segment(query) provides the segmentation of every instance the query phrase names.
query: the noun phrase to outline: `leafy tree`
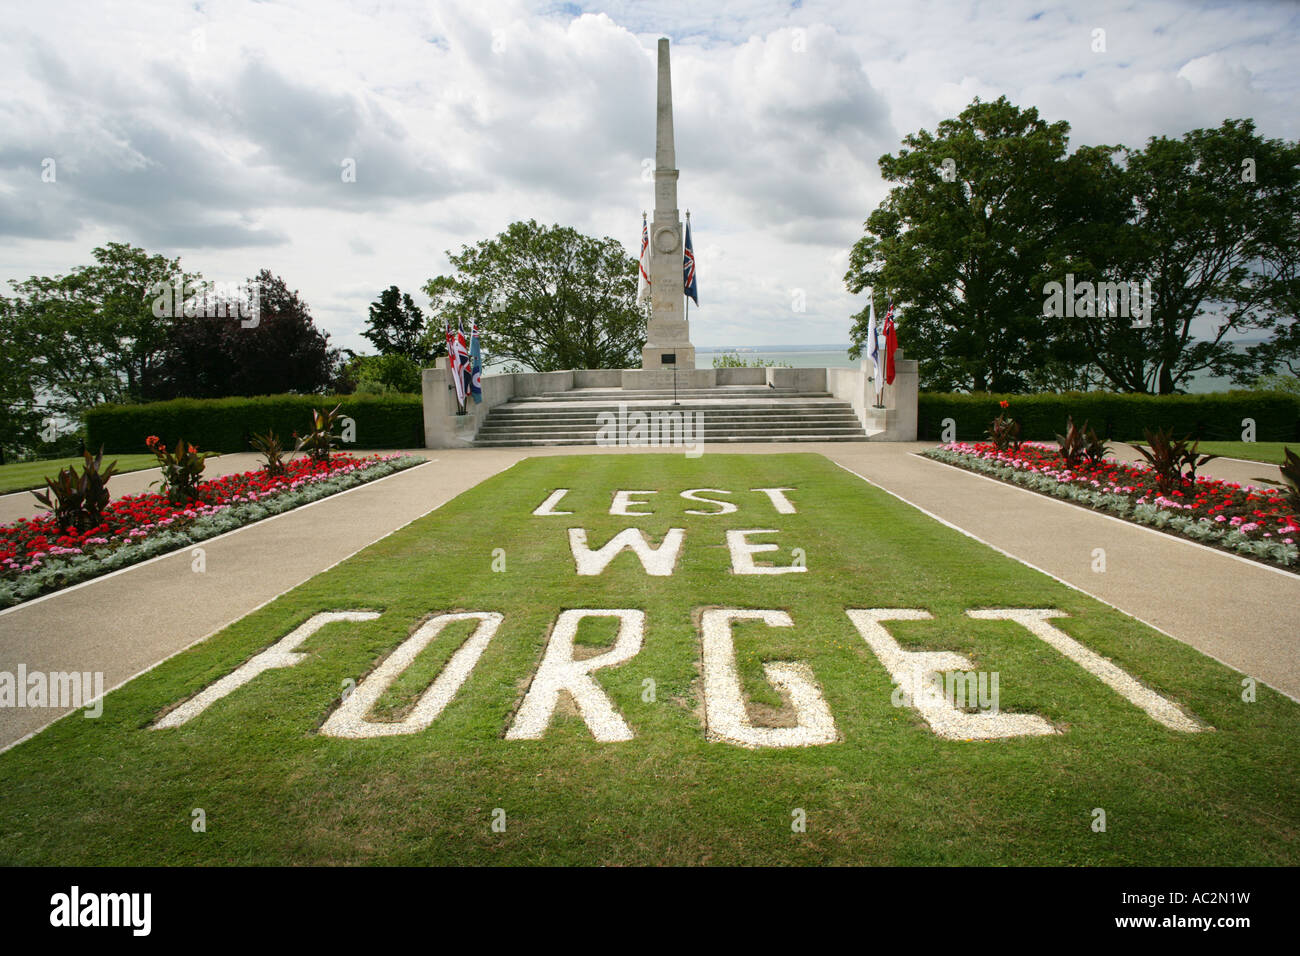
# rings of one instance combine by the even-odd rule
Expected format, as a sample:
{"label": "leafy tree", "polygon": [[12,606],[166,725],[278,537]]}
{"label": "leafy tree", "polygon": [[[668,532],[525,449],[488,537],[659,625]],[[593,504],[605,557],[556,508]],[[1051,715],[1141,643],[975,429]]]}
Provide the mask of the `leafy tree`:
{"label": "leafy tree", "polygon": [[431,364],[435,357],[446,354],[445,339],[442,335],[429,335],[424,314],[408,294],[402,293],[396,285],[383,291],[378,299],[370,305],[367,329],[361,334],[377,348],[381,355],[401,355],[422,366]]}
{"label": "leafy tree", "polygon": [[329,335],[316,327],[306,304],[279,277],[264,269],[249,284],[258,288],[258,309],[254,317],[241,318],[236,308],[227,305],[225,318],[197,316],[176,322],[168,342],[164,367],[163,397],[198,397],[246,396],[295,392],[303,394],[327,392],[334,380],[340,352],[328,346]]}
{"label": "leafy tree", "polygon": [[[976,100],[956,118],[942,121],[934,134],[924,130],[905,136],[903,149],[878,161],[885,180],[898,184],[866,221],[866,235],[854,245],[845,282],[854,294],[873,287],[879,316],[890,296],[903,315],[898,327],[900,346],[920,363],[921,383],[924,388],[1018,391],[1052,358],[1051,335],[1044,318],[1041,282],[1058,224],[1065,213],[1067,122],[1045,123],[1033,108],[1021,110],[1002,97],[990,104]],[[867,333],[867,308],[854,317],[852,358],[859,358]],[[1105,148],[1085,155],[1088,162],[1099,163]]]}
{"label": "leafy tree", "polygon": [[1272,337],[1261,344],[1248,347],[1233,374],[1234,382],[1247,385],[1258,376],[1270,387],[1281,387],[1297,392],[1295,383],[1300,380],[1300,189],[1292,192],[1288,226],[1281,232],[1282,240],[1266,252],[1262,265],[1255,277],[1264,285],[1271,322]]}
{"label": "leafy tree", "polygon": [[[1181,390],[1193,374],[1204,369],[1220,375],[1235,371],[1248,378],[1280,355],[1276,350],[1264,350],[1244,359],[1228,347],[1233,333],[1277,327],[1283,313],[1296,314],[1296,258],[1300,251],[1300,231],[1296,227],[1300,198],[1300,146],[1256,135],[1252,120],[1226,120],[1219,128],[1191,130],[1180,139],[1153,136],[1143,150],[1125,150],[1123,174],[1117,181],[1131,205],[1128,223],[1115,234],[1105,231],[1094,236],[1093,249],[1107,245],[1108,270],[1135,281],[1149,281],[1154,295],[1149,329],[1133,329],[1131,321],[1120,318],[1074,324],[1071,331],[1117,389],[1167,394]],[[1210,338],[1193,339],[1193,321],[1211,315],[1218,321]]]}
{"label": "leafy tree", "polygon": [[542,226],[531,220],[512,223],[502,234],[447,255],[456,273],[430,279],[423,288],[432,301],[433,328],[440,331],[447,323],[478,321],[484,354],[496,360],[513,360],[538,371],[584,368],[624,368],[637,362],[645,341],[646,312],[636,303],[637,263],[616,239],[586,237],[570,227]]}
{"label": "leafy tree", "polygon": [[346,351],[346,358],[335,385],[335,391],[341,394],[359,393],[364,394],[417,393],[421,392],[421,377],[422,365],[402,354],[380,355],[359,355]]}
{"label": "leafy tree", "polygon": [[3,343],[4,361],[0,363],[0,465],[16,455],[25,453],[37,444],[41,413],[38,409],[28,342],[19,330],[19,315],[12,300],[0,295],[0,343]]}
{"label": "leafy tree", "polygon": [[193,283],[198,277],[183,273],[178,260],[149,254],[144,250],[120,242],[93,249],[94,265],[77,267],[69,274],[10,282],[14,289],[15,335],[25,344],[34,385],[48,396],[47,401],[53,411],[72,416],[103,401],[138,401],[152,396],[158,379],[159,368],[174,319],[170,313],[155,314],[158,284]]}

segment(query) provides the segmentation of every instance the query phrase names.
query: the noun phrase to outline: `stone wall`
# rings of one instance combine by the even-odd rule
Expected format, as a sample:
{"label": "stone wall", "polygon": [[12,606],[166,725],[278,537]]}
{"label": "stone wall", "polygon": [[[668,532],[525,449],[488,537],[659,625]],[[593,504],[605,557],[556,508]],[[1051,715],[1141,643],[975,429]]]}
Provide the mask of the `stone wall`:
{"label": "stone wall", "polygon": [[[916,360],[903,360],[901,349],[896,356],[896,383],[885,388],[885,410],[869,407],[874,395],[865,363],[859,368],[741,368],[684,370],[678,373],[679,388],[768,384],[803,391],[829,391],[833,396],[849,403],[871,437],[877,440],[916,441],[918,405]],[[435,368],[422,370],[425,448],[469,447],[491,408],[515,398],[582,388],[663,388],[661,381],[651,379],[664,373],[638,370],[580,370],[538,373],[512,373],[482,377],[482,403],[469,402],[465,415],[458,415],[445,359],[441,357]]]}
{"label": "stone wall", "polygon": [[863,361],[858,368],[837,368],[825,369],[827,390],[835,397],[850,403],[871,439],[886,441],[916,441],[918,432],[918,361],[904,359],[901,348],[895,354],[895,382],[885,386],[883,398],[885,407],[879,410],[872,405],[875,395],[871,375],[871,362]]}

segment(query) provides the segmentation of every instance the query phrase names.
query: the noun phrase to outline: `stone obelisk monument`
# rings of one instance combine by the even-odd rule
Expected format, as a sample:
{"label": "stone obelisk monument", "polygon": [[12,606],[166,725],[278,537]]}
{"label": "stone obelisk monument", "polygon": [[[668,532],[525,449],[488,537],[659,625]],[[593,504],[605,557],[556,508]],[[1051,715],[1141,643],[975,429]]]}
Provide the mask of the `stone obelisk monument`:
{"label": "stone obelisk monument", "polygon": [[677,202],[677,180],[679,175],[675,162],[669,44],[667,37],[658,40],[657,120],[654,180],[655,186],[655,207],[649,229],[651,314],[647,328],[647,342],[643,349],[643,369],[649,371],[693,370],[695,366],[695,348],[690,344],[688,324],[685,318],[685,300],[683,276],[683,229]]}

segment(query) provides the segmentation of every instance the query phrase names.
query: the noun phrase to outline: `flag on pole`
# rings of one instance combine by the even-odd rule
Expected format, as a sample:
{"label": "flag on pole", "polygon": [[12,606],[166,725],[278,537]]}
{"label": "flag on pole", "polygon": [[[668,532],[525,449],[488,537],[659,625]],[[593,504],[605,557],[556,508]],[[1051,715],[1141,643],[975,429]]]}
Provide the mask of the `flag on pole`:
{"label": "flag on pole", "polygon": [[892,301],[884,321],[883,333],[885,338],[885,361],[886,373],[885,380],[887,384],[892,384],[895,377],[895,354],[898,344]]}
{"label": "flag on pole", "polygon": [[637,303],[643,302],[650,296],[650,284],[648,272],[649,262],[649,256],[648,247],[649,243],[648,230],[645,214],[643,212],[643,229],[639,262],[639,277]]}
{"label": "flag on pole", "polygon": [[[449,318],[446,323],[445,339],[448,371],[454,386],[460,381],[460,373],[457,364],[455,345],[455,335]],[[460,390],[457,386],[458,403],[463,404],[463,400],[460,396]]]}
{"label": "flag on pole", "polygon": [[481,349],[477,323],[472,322],[469,352],[470,372],[470,390],[475,404],[482,404],[482,372]]}
{"label": "flag on pole", "polygon": [[466,391],[466,369],[468,354],[465,337],[459,322],[452,338],[449,353],[452,376],[456,391],[458,404],[462,409],[465,405]]}
{"label": "flag on pole", "polygon": [[696,277],[696,266],[693,248],[689,212],[685,228],[685,235],[683,269],[684,289],[685,295],[693,299],[698,308],[699,304]]}
{"label": "flag on pole", "polygon": [[867,353],[872,363],[873,369],[873,388],[877,397],[876,401],[879,405],[879,396],[882,392],[884,383],[879,353],[878,333],[874,308],[874,294],[872,293],[869,302],[869,313],[867,335]]}

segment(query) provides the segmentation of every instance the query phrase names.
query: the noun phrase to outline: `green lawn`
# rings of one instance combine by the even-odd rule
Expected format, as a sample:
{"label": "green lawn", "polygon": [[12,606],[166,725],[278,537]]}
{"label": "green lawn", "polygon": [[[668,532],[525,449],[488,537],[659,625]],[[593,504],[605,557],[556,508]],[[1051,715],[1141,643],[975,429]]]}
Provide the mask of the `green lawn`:
{"label": "green lawn", "polygon": [[[1284,459],[1282,450],[1288,447],[1300,455],[1300,442],[1243,442],[1221,441],[1201,441],[1198,448],[1202,453],[1276,464],[1281,464]],[[1143,440],[1135,440],[1135,444],[1147,444]]]}
{"label": "green lawn", "polygon": [[1294,452],[1300,455],[1300,442],[1285,443],[1281,442],[1244,442],[1207,441],[1199,443],[1199,449],[1204,453],[1276,464],[1281,464],[1284,460],[1283,449],[1289,447]]}
{"label": "green lawn", "polygon": [[[1300,706],[1260,685],[1257,702],[1242,702],[1241,675],[1095,600],[957,533],[814,455],[607,455],[528,459],[111,693],[99,720],[73,715],[0,757],[0,864],[981,864],[1157,865],[1300,864]],[[429,729],[407,735],[345,741],[317,732],[353,681],[360,681],[432,614],[458,610],[500,611],[505,620],[457,694]],[[942,740],[912,708],[892,706],[890,675],[844,614],[846,608],[925,608],[934,619],[888,625],[903,650],[948,650],[1000,675],[1001,711],[1041,714],[1061,733],[994,741]],[[822,746],[754,750],[707,738],[702,724],[700,611],[713,606],[788,610],[794,627],[736,626],[737,668],[754,723],[788,724],[792,705],[764,681],[761,661],[803,661],[824,693],[840,739]],[[556,720],[542,740],[505,740],[543,654],[551,625],[563,608],[640,609],[647,615],[643,647],[625,663],[593,674],[635,735],[625,742],[597,742],[563,693]],[[966,618],[967,608],[1062,609],[1055,625],[1214,729],[1192,734],[1169,730],[1017,624]],[[297,665],[264,672],[177,729],[147,729],[161,715],[325,610],[379,610],[375,621],[330,624],[307,640]],[[593,549],[629,526],[643,529],[655,544],[673,527],[687,530],[673,576],[652,577],[625,551],[599,576],[577,577],[566,529],[584,528]],[[372,719],[400,719],[469,632],[454,624],[431,643],[372,709]],[[755,558],[789,566],[802,548],[808,572],[758,576],[733,574],[724,531],[773,528],[781,550]],[[728,489],[739,511],[719,516],[688,516],[683,489]],[[610,516],[611,497],[617,489],[656,489],[650,517]],[[577,643],[579,660],[614,637],[610,622],[588,620]],[[778,514],[758,487],[787,487],[798,514]],[[556,488],[571,489],[558,507],[570,516],[532,516],[532,511]],[[190,828],[195,809],[206,813],[206,833]],[[1106,832],[1092,830],[1096,808],[1106,811]],[[505,832],[492,829],[496,810],[505,811]],[[791,830],[802,810],[807,832]]]}
{"label": "green lawn", "polygon": [[[74,465],[80,469],[84,464],[83,457],[76,457],[0,465],[0,494],[45,487],[44,477],[54,477],[63,468]],[[117,460],[119,472],[127,472],[157,466],[157,459],[151,454],[105,455],[104,464]]]}

